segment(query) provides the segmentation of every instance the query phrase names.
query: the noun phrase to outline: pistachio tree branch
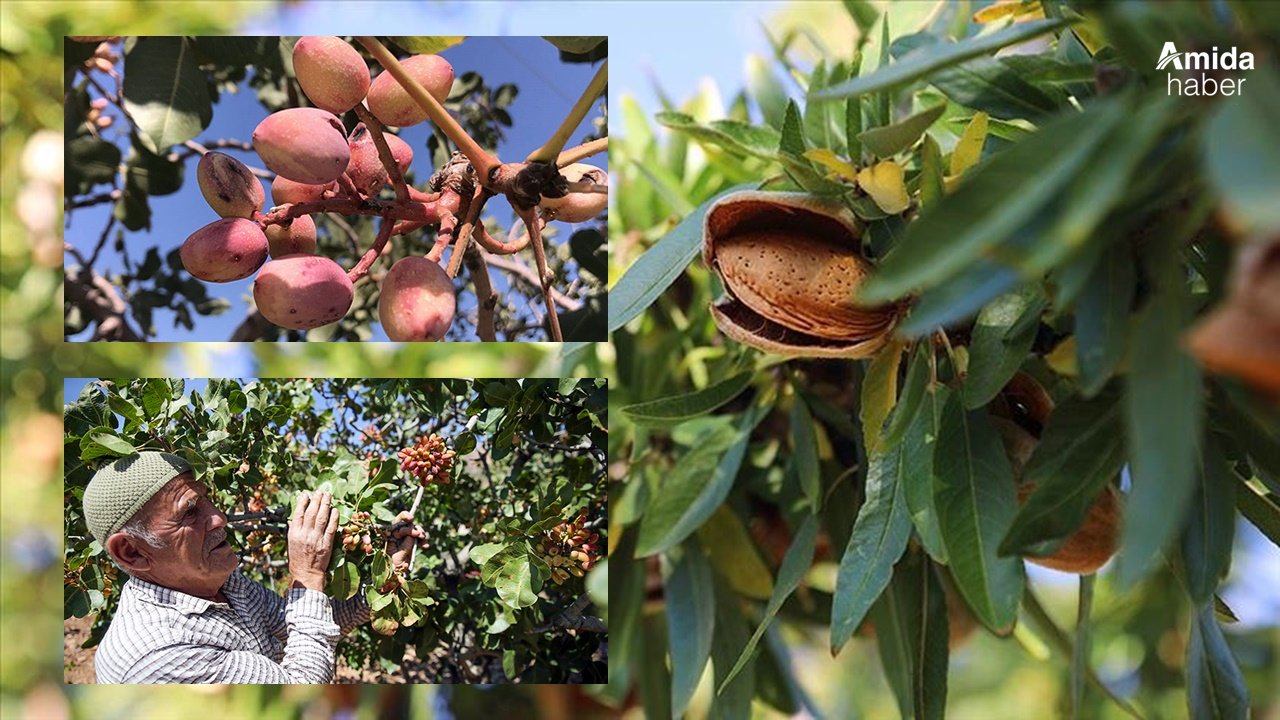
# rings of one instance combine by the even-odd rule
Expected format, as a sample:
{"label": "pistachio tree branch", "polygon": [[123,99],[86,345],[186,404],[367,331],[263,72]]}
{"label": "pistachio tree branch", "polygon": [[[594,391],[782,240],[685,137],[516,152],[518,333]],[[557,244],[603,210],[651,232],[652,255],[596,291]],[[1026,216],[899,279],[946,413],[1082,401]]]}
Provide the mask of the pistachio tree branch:
{"label": "pistachio tree branch", "polygon": [[489,198],[493,196],[492,192],[481,185],[477,184],[472,198],[466,210],[463,221],[455,232],[454,249],[446,272],[450,278],[456,278],[472,234],[472,230],[477,223],[480,212]]}
{"label": "pistachio tree branch", "polygon": [[484,257],[478,248],[474,245],[468,245],[464,257],[468,270],[473,282],[478,303],[477,316],[477,334],[482,341],[487,342],[497,341],[494,320],[494,313],[498,299],[497,294],[493,291]]}
{"label": "pistachio tree branch", "polygon": [[597,98],[606,88],[608,83],[608,59],[606,58],[561,125],[546,143],[528,156],[525,162],[550,162],[555,161],[576,128],[589,111]]}
{"label": "pistachio tree branch", "polygon": [[548,323],[551,331],[552,341],[557,342],[563,341],[557,313],[551,291],[552,275],[548,267],[541,234],[541,227],[534,208],[518,208],[514,208],[529,230],[530,240],[534,250],[540,286],[548,312]]}
{"label": "pistachio tree branch", "polygon": [[[531,268],[512,257],[485,256],[486,264],[490,267],[505,271],[536,289],[540,287],[539,281],[536,272]],[[552,297],[558,305],[568,311],[578,310],[582,307],[582,303],[562,293],[558,289],[552,288]]]}
{"label": "pistachio tree branch", "polygon": [[483,183],[493,168],[500,164],[498,158],[484,150],[430,94],[409,74],[395,57],[382,43],[372,36],[357,36],[356,40],[393,76],[415,102],[427,112],[429,118],[455,145],[465,155],[475,169]]}
{"label": "pistachio tree branch", "polygon": [[106,278],[87,267],[77,272],[64,271],[64,292],[65,300],[99,323],[92,336],[93,340],[137,342],[143,339],[126,321],[127,306],[124,300]]}
{"label": "pistachio tree branch", "polygon": [[348,277],[353,284],[363,278],[376,259],[381,255],[382,251],[392,234],[392,230],[395,224],[392,218],[384,216],[374,243],[365,253],[357,263],[348,273]]}
{"label": "pistachio tree branch", "polygon": [[608,150],[608,136],[594,140],[564,151],[560,153],[556,160],[557,167],[562,168],[604,151]]}

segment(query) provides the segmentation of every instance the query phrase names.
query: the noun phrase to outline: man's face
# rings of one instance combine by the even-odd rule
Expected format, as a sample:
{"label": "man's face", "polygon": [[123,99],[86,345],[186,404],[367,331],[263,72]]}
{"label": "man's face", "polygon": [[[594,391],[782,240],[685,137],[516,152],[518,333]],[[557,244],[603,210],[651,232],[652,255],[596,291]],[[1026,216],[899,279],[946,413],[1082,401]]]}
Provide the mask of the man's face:
{"label": "man's face", "polygon": [[165,543],[165,548],[156,549],[144,546],[139,549],[151,560],[147,579],[160,585],[199,596],[209,596],[217,592],[238,565],[238,558],[228,541],[226,530],[227,518],[208,498],[208,489],[189,474],[183,474],[168,483],[144,505],[139,514],[148,528]]}

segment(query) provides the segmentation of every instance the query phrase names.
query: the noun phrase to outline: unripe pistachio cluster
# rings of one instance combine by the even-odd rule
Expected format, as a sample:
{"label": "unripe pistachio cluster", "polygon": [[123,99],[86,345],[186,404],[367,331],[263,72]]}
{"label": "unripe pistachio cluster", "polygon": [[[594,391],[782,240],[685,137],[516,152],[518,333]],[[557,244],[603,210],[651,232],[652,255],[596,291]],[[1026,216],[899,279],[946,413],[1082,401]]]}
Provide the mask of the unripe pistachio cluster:
{"label": "unripe pistachio cluster", "polygon": [[582,577],[600,560],[599,534],[586,528],[586,514],[580,514],[574,521],[560,524],[546,533],[539,543],[538,552],[542,559],[551,569],[551,579],[558,584],[562,584],[571,577]]}
{"label": "unripe pistachio cluster", "polygon": [[456,453],[447,446],[443,438],[433,433],[419,439],[414,446],[400,450],[398,456],[402,468],[416,477],[424,485],[432,483],[449,483],[450,474]]}
{"label": "unripe pistachio cluster", "polygon": [[376,531],[373,525],[370,513],[361,511],[353,512],[348,522],[341,530],[342,546],[345,551],[352,552],[359,548],[364,554],[371,554],[373,550],[372,540]]}

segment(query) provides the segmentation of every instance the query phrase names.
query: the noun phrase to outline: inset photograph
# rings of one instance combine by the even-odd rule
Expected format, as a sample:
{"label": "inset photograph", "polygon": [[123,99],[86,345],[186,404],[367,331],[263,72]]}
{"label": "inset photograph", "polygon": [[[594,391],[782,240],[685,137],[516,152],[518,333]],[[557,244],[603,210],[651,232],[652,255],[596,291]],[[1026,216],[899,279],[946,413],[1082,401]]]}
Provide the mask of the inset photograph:
{"label": "inset photograph", "polygon": [[65,382],[64,668],[66,683],[369,683],[604,683],[608,681],[606,456],[608,388],[604,379],[246,380],[153,378],[132,380],[70,379]]}
{"label": "inset photograph", "polygon": [[65,38],[65,208],[64,338],[73,341],[605,341],[604,322],[607,267],[607,37],[124,37],[78,36]]}

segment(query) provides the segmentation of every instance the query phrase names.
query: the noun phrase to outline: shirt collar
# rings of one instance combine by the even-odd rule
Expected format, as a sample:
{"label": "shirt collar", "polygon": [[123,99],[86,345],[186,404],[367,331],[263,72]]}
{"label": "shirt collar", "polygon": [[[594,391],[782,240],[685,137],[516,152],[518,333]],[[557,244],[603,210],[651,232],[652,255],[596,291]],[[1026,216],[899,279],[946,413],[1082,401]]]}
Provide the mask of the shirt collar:
{"label": "shirt collar", "polygon": [[[130,577],[126,585],[140,600],[158,606],[171,608],[188,615],[201,614],[212,608],[228,606],[227,604],[196,597],[186,593],[149,582],[136,577]],[[220,589],[230,602],[239,604],[244,596],[244,585],[246,580],[237,568]]]}

